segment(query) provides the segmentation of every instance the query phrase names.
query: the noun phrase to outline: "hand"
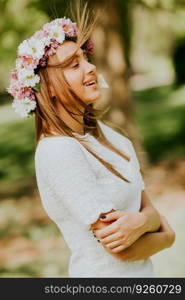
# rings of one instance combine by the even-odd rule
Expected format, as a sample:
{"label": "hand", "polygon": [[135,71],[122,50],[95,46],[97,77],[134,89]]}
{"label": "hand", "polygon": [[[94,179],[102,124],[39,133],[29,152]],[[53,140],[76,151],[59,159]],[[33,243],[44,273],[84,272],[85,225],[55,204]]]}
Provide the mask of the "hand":
{"label": "hand", "polygon": [[113,209],[107,213],[102,213],[97,221],[91,224],[91,229],[93,232],[94,234],[95,232],[95,230],[100,229],[102,229],[106,227],[112,223],[114,221],[106,222],[107,223],[103,222],[103,219],[102,221],[101,216],[104,216],[112,212],[117,211]]}
{"label": "hand", "polygon": [[125,212],[118,210],[110,213],[106,215],[106,218],[101,219],[104,223],[113,221],[113,223],[100,230],[94,230],[96,237],[100,240],[101,244],[108,248],[112,253],[117,253],[128,247],[132,244],[142,235],[147,231],[147,221],[145,215],[141,212]]}
{"label": "hand", "polygon": [[161,224],[160,231],[152,233],[147,233],[142,236],[134,243],[129,247],[119,253],[114,253],[114,254],[109,251],[108,252],[116,258],[122,261],[134,261],[146,259],[151,256],[166,248],[167,248],[171,247],[175,240],[175,234],[173,230],[168,223],[165,217],[160,215]]}

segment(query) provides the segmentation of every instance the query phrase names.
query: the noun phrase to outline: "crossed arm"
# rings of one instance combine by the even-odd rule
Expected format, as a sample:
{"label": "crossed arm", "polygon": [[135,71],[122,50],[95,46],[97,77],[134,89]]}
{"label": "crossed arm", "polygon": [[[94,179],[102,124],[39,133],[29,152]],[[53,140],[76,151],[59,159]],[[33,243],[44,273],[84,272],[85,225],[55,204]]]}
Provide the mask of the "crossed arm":
{"label": "crossed arm", "polygon": [[[118,259],[132,261],[146,258],[172,245],[175,239],[175,234],[169,225],[164,216],[161,216],[151,203],[145,191],[143,191],[142,194],[140,212],[126,212],[117,210],[113,210],[105,214],[101,214],[99,220],[90,226],[94,233],[107,252]],[[106,218],[101,219],[101,217],[106,215]]]}

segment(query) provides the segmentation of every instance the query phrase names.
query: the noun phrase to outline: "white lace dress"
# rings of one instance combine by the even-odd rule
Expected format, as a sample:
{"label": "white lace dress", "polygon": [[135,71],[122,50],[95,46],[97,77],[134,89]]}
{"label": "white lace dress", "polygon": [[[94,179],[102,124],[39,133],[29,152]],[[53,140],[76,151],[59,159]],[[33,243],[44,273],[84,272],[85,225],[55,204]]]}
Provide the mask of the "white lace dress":
{"label": "white lace dress", "polygon": [[129,211],[140,211],[141,193],[145,186],[140,171],[140,166],[133,146],[131,141],[100,121],[97,121],[108,140],[121,150],[121,149],[131,157],[131,162],[127,161],[117,154],[103,146],[92,136],[88,133],[84,135],[88,140],[88,144],[102,157],[107,161],[112,163],[120,173],[131,181],[131,183],[122,180],[113,174],[108,170],[74,138],[62,136],[51,137],[45,137],[39,141],[35,153],[35,166],[37,183],[40,195],[41,201],[46,212],[59,228],[71,252],[69,267],[69,277],[155,277],[153,271],[153,266],[150,259],[136,261],[132,262],[120,261],[107,252],[101,244],[96,239],[90,230],[90,225],[96,221],[101,213],[109,212],[111,209]]}

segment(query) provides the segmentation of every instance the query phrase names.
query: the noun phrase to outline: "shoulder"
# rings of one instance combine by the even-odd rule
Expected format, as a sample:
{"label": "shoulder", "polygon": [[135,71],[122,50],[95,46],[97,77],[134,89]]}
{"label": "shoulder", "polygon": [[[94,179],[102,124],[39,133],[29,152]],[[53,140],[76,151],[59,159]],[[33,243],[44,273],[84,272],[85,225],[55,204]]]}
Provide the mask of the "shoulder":
{"label": "shoulder", "polygon": [[36,148],[35,155],[35,161],[40,160],[48,160],[52,159],[53,160],[58,160],[56,159],[61,158],[65,159],[69,157],[71,159],[75,156],[82,152],[78,141],[71,137],[62,136],[60,137],[51,137],[42,139],[38,144]]}
{"label": "shoulder", "polygon": [[40,147],[52,147],[56,145],[61,146],[59,145],[65,146],[63,145],[75,144],[75,140],[76,141],[73,137],[65,136],[54,136],[52,137],[46,137],[39,141],[39,142],[37,146]]}

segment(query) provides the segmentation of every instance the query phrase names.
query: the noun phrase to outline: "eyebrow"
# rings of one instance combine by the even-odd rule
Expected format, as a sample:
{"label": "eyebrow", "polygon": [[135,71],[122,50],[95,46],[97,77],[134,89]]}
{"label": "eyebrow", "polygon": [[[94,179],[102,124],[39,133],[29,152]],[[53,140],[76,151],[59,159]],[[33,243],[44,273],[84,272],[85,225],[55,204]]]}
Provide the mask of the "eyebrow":
{"label": "eyebrow", "polygon": [[65,67],[71,65],[72,62],[73,64],[73,61],[77,58],[78,58],[82,55],[84,55],[84,51],[82,50],[83,51],[79,54],[80,53],[76,53],[73,57],[74,58],[69,57],[66,61],[66,62],[61,63],[63,66],[63,63]]}
{"label": "eyebrow", "polygon": [[[70,66],[71,64],[75,59],[76,58],[80,57],[82,53],[84,56],[84,51],[85,50],[81,49],[82,50],[81,54],[77,53],[68,57],[65,61],[60,63],[55,66],[52,66],[48,65],[48,67],[57,67],[61,68],[62,67],[64,68]],[[73,55],[73,59],[72,57]]]}
{"label": "eyebrow", "polygon": [[81,54],[76,54],[78,53],[75,54],[72,60],[72,62],[75,58],[79,58],[81,55],[82,54],[84,57],[84,51],[81,52]]}

